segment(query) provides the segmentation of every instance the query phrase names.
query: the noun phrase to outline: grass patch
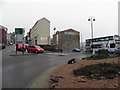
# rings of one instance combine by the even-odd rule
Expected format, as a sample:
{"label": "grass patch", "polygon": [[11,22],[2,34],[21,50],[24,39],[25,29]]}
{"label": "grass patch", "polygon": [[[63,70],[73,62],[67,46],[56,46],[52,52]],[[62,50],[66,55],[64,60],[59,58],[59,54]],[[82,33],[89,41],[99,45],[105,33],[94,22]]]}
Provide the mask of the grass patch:
{"label": "grass patch", "polygon": [[95,64],[91,65],[81,68],[79,68],[75,70],[73,70],[73,75],[78,76],[84,76],[88,79],[99,79],[97,80],[104,79],[112,79],[116,77],[120,76],[120,66],[116,64],[106,63],[98,63],[100,64]]}

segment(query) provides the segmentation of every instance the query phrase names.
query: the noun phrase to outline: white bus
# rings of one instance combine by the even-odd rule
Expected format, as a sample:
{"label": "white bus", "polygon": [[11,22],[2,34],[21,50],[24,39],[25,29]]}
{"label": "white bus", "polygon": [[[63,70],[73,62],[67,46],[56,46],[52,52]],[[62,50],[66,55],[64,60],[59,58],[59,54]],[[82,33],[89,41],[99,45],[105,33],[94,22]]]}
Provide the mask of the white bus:
{"label": "white bus", "polygon": [[118,35],[114,35],[112,36],[108,36],[96,38],[90,39],[86,39],[86,43],[85,48],[86,48],[86,52],[92,52],[93,49],[95,52],[96,52],[101,49],[106,49],[110,52],[108,53],[114,53],[118,52],[119,49],[120,51],[120,36]]}

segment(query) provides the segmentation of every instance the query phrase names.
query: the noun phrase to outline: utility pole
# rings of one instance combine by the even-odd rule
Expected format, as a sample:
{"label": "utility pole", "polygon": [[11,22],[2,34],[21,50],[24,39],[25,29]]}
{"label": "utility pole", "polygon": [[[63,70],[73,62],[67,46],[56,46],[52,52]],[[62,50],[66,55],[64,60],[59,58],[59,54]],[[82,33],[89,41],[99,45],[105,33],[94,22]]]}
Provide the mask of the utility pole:
{"label": "utility pole", "polygon": [[80,34],[81,36],[81,50],[83,50],[83,44],[82,37],[82,33]]}

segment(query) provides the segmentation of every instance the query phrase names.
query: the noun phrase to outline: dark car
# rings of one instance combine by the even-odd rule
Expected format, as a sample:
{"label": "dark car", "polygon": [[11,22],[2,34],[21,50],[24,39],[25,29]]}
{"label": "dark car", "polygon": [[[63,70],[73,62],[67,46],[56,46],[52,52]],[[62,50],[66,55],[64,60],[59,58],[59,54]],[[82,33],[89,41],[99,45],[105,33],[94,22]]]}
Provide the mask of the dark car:
{"label": "dark car", "polygon": [[45,52],[44,51],[44,49],[39,46],[35,45],[29,45],[31,46],[27,46],[27,50],[29,54],[29,52],[34,52],[38,54],[41,53]]}
{"label": "dark car", "polygon": [[25,52],[26,50],[26,48],[24,44],[17,44],[16,49],[18,51],[20,51]]}
{"label": "dark car", "polygon": [[76,52],[80,52],[82,51],[78,48],[75,48],[71,51]]}

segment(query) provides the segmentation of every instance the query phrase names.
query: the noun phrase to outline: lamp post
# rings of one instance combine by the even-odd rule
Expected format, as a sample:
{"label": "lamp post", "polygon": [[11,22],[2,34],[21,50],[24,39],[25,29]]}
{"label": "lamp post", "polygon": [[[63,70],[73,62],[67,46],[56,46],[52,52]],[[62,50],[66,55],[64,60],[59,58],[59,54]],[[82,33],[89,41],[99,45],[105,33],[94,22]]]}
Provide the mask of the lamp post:
{"label": "lamp post", "polygon": [[55,35],[55,32],[56,28],[54,26],[54,30],[53,28],[54,32]]}
{"label": "lamp post", "polygon": [[89,17],[88,21],[91,21],[91,43],[92,53],[95,54],[95,52],[93,50],[93,21],[95,21],[95,18],[93,17]]}

